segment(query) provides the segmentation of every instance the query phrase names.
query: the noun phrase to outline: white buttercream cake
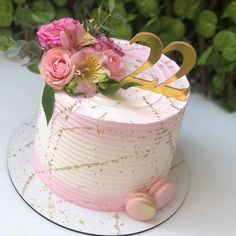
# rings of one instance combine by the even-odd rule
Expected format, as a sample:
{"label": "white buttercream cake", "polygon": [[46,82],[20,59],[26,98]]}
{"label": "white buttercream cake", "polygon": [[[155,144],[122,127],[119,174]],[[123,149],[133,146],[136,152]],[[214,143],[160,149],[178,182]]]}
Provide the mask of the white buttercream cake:
{"label": "white buttercream cake", "polygon": [[[156,93],[135,87],[126,90],[120,89],[116,94],[109,97],[103,96],[100,92],[91,98],[75,97],[69,96],[63,92],[56,92],[54,111],[51,121],[48,126],[42,108],[40,108],[33,159],[36,172],[51,191],[65,200],[77,205],[95,210],[108,211],[120,211],[127,210],[127,201],[133,193],[142,197],[142,194],[150,194],[150,190],[158,180],[167,178],[175,150],[177,136],[180,128],[186,101],[181,101]],[[127,41],[116,41],[122,48],[125,53],[124,60],[127,73],[132,71],[147,59],[149,48],[137,44],[133,46],[129,45]],[[148,71],[139,76],[147,80],[158,79],[158,83],[162,82],[179,69],[175,62],[163,55],[161,59]],[[174,87],[185,88],[189,86],[188,79],[184,76],[170,85]]]}

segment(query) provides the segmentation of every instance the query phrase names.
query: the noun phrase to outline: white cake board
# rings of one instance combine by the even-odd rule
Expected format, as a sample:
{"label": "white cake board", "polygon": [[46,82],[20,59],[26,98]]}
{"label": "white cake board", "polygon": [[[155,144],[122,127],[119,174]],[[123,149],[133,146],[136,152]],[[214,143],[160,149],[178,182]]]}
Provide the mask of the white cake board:
{"label": "white cake board", "polygon": [[63,227],[77,232],[94,235],[131,235],[149,230],[159,225],[169,219],[181,206],[188,192],[189,180],[188,170],[185,160],[178,156],[175,157],[170,172],[170,178],[172,182],[176,184],[176,196],[170,203],[158,212],[155,218],[148,222],[142,222],[134,220],[128,217],[126,213],[110,212],[100,212],[82,208],[64,201],[64,200],[55,195],[49,191],[34,172],[31,159],[32,159],[32,150],[36,128],[36,118],[34,117],[24,122],[14,135],[10,143],[8,157],[8,168],[11,180],[15,188],[24,201],[33,209],[42,216],[54,223]]}

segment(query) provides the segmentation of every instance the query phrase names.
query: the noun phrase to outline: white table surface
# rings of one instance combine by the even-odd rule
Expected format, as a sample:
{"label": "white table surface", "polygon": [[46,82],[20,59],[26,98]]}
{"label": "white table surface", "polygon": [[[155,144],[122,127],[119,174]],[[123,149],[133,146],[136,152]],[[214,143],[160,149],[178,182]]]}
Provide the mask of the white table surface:
{"label": "white table surface", "polygon": [[[177,150],[187,159],[191,175],[191,182],[190,191],[184,204],[178,212],[169,220],[157,228],[138,235],[150,236],[154,235],[167,236],[236,236],[236,113],[231,114],[224,111],[212,102],[207,100],[200,95],[196,94],[192,94],[188,105],[179,139]],[[43,218],[30,208],[17,194],[10,181],[7,170],[7,150],[9,142],[13,133],[22,123],[26,119],[37,112],[40,100],[42,83],[40,77],[21,67],[14,62],[7,60],[0,53],[0,236],[39,236],[46,235],[67,236],[80,235],[80,234],[67,230],[52,223]]]}

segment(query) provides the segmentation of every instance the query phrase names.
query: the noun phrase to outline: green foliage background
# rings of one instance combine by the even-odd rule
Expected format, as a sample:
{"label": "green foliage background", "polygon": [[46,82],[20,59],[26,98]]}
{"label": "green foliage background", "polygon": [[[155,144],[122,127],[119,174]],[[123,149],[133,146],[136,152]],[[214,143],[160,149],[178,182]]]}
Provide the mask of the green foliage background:
{"label": "green foliage background", "polygon": [[[228,0],[223,1],[219,0],[206,1],[202,0],[117,0],[112,16],[104,25],[104,29],[109,30],[112,37],[128,39],[138,32],[143,31],[149,31],[158,35],[162,40],[165,45],[174,40],[182,40],[187,41],[193,45],[197,51],[198,55],[198,59],[197,64],[189,76],[190,81],[194,89],[203,92],[206,96],[210,96],[218,103],[230,111],[236,111],[236,1]],[[23,38],[27,40],[31,39],[35,36],[35,31],[39,26],[55,19],[67,16],[82,20],[88,18],[94,18],[96,23],[97,15],[100,14],[100,19],[104,20],[109,13],[109,7],[108,0],[52,0],[48,1],[40,0],[0,0],[0,50],[3,50],[11,46],[11,42],[8,38],[9,34],[15,39],[19,39]],[[181,61],[178,54],[173,54],[174,60]]]}

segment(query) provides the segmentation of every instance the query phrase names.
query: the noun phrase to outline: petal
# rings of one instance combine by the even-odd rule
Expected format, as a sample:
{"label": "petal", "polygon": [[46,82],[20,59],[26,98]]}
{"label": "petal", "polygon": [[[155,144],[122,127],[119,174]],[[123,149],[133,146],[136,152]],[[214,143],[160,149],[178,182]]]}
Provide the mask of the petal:
{"label": "petal", "polygon": [[94,84],[86,80],[82,79],[78,79],[77,82],[78,82],[78,86],[75,88],[74,92],[77,93],[84,93],[85,97],[90,98],[88,97],[92,97],[96,94],[97,90],[97,86]]}
{"label": "petal", "polygon": [[61,43],[63,48],[69,49],[70,47],[70,43],[66,33],[64,32],[66,31],[61,31],[60,33],[60,37]]}

